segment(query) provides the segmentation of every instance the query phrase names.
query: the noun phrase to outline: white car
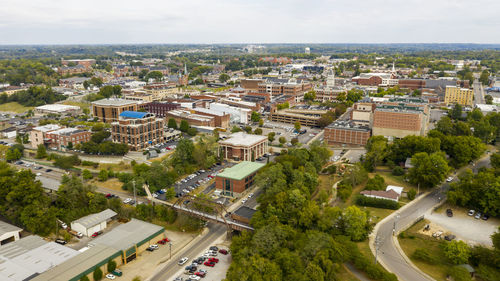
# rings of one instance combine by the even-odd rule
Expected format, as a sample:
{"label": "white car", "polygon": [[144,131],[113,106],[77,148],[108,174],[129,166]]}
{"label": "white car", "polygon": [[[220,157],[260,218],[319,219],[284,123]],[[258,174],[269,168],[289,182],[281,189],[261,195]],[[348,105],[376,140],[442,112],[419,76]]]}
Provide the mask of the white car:
{"label": "white car", "polygon": [[179,260],[178,265],[182,265],[186,263],[188,261],[188,257],[183,257],[183,258]]}
{"label": "white car", "polygon": [[156,244],[151,245],[149,246],[154,249],[158,249],[160,247]]}
{"label": "white car", "polygon": [[107,274],[106,277],[107,279],[114,280],[116,278],[115,275],[111,274]]}
{"label": "white car", "polygon": [[247,200],[246,198],[241,201],[243,205],[244,204],[245,204]]}
{"label": "white car", "polygon": [[449,182],[453,181],[453,176],[452,178],[451,176],[447,178],[446,181]]}
{"label": "white car", "polygon": [[123,200],[123,203],[127,204],[133,200],[130,198],[125,198],[127,199]]}
{"label": "white car", "polygon": [[41,176],[43,174],[39,173],[36,173],[36,176]]}
{"label": "white car", "polygon": [[196,275],[191,275],[188,277],[192,280],[199,280],[202,278]]}

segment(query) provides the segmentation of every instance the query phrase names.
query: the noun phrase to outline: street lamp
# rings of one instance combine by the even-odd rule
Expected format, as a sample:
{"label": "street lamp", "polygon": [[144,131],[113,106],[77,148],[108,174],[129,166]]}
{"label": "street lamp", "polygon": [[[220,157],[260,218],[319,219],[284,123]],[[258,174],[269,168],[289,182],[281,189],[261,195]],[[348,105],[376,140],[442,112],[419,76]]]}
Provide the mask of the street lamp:
{"label": "street lamp", "polygon": [[170,254],[170,258],[168,259],[171,259],[172,254],[171,250],[172,244],[173,243],[169,242]]}
{"label": "street lamp", "polygon": [[395,235],[396,231],[396,226],[398,219],[399,221],[400,216],[401,215],[397,214],[394,221],[393,228],[393,235]]}

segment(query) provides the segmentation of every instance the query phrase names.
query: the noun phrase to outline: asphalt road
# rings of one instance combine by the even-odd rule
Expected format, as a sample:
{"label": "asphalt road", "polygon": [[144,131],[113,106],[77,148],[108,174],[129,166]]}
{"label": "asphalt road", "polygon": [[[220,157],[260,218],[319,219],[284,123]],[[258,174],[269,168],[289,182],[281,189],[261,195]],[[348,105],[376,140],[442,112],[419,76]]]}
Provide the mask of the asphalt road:
{"label": "asphalt road", "polygon": [[473,84],[474,98],[474,104],[485,104],[485,100],[484,89],[480,82],[476,79]]}
{"label": "asphalt road", "polygon": [[[171,279],[177,277],[177,273],[181,268],[184,269],[187,265],[191,264],[192,260],[198,257],[200,253],[206,250],[220,237],[226,235],[227,227],[222,225],[209,223],[208,225],[209,231],[200,241],[200,242],[194,245],[190,244],[188,248],[180,252],[180,254],[175,255],[166,265],[164,268],[148,280],[155,281],[166,281]],[[179,259],[183,257],[187,257],[190,259],[184,265],[180,266],[177,264]]]}
{"label": "asphalt road", "polygon": [[[446,183],[426,195],[417,202],[397,212],[392,218],[381,223],[378,227],[375,240],[376,248],[378,243],[378,258],[387,270],[397,275],[399,280],[410,281],[428,281],[429,279],[411,265],[407,263],[405,258],[398,250],[393,237],[393,230],[396,233],[407,228],[420,217],[429,210],[439,203],[439,200],[445,200],[449,185]],[[471,168],[475,171],[481,167],[489,165],[489,156],[480,160]]]}

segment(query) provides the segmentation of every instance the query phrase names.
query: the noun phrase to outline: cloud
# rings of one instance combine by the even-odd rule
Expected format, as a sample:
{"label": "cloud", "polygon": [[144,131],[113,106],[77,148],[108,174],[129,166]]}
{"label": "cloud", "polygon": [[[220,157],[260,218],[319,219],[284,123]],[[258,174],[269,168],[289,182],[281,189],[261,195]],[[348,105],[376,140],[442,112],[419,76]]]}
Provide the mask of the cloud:
{"label": "cloud", "polygon": [[27,0],[20,2],[16,0],[3,0],[0,16],[0,44],[142,43],[236,43],[259,42],[263,43],[286,42],[309,42],[313,43],[364,42],[382,43],[401,42],[454,42],[499,43],[497,28],[500,24],[500,20],[496,13],[500,8],[500,2],[495,0],[466,1],[462,0],[312,0],[308,1],[298,0],[150,0],[142,1],[120,0]]}

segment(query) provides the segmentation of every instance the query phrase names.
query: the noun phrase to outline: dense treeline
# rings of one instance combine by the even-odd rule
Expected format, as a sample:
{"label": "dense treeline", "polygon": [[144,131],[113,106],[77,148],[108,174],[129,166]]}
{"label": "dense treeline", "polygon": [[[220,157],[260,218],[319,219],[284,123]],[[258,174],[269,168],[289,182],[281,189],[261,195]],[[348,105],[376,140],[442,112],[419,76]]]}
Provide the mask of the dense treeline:
{"label": "dense treeline", "polygon": [[19,60],[16,59],[12,60],[0,60],[0,83],[8,83],[12,85],[29,84],[36,84],[57,85],[58,74],[51,68],[42,62],[38,61],[22,59]]}
{"label": "dense treeline", "polygon": [[5,93],[0,95],[0,104],[11,102],[17,102],[22,105],[27,106],[38,106],[48,104],[52,104],[58,101],[65,100],[66,96],[59,94],[54,91],[49,87],[36,86],[32,86],[26,90],[20,91],[13,94],[9,96]]}
{"label": "dense treeline", "polygon": [[330,151],[314,142],[308,149],[291,149],[276,158],[276,162],[265,167],[256,177],[257,184],[263,188],[264,192],[258,199],[260,205],[252,220],[252,224],[255,229],[254,233],[244,232],[240,237],[234,237],[232,245],[233,262],[226,276],[228,280],[338,280],[337,273],[342,262],[353,261],[355,265],[376,280],[396,280],[395,276],[387,273],[362,256],[353,241],[365,240],[372,227],[368,220],[368,214],[355,206],[351,206],[343,210],[339,208],[319,205],[311,199],[311,195],[315,190],[318,183],[317,174],[330,156]]}

